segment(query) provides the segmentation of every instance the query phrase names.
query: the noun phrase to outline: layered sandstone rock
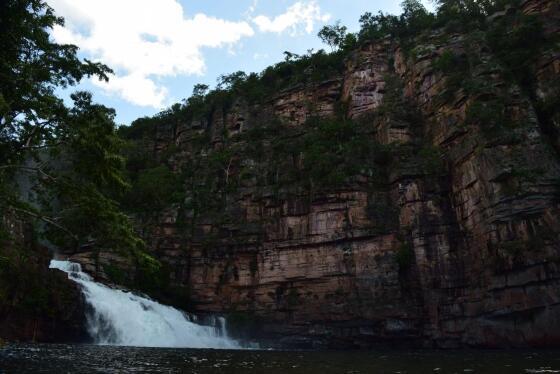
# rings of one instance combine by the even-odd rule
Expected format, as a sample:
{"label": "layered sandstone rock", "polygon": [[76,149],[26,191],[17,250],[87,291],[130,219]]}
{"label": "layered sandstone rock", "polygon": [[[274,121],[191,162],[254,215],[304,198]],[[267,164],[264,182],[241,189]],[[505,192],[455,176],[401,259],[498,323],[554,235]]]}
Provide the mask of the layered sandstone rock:
{"label": "layered sandstone rock", "polygon": [[[289,344],[344,346],[368,346],[388,343],[446,347],[469,346],[551,346],[560,344],[560,231],[557,183],[560,173],[557,135],[537,107],[535,99],[507,80],[488,47],[461,34],[443,36],[436,32],[406,55],[397,43],[387,40],[364,46],[349,58],[345,74],[319,84],[303,85],[281,92],[264,104],[249,104],[240,97],[229,109],[216,109],[210,118],[157,128],[154,148],[160,152],[174,143],[180,150],[168,160],[176,171],[194,154],[190,141],[198,134],[209,133],[210,143],[204,152],[211,153],[226,143],[241,141],[235,136],[279,118],[300,137],[310,116],[329,117],[344,109],[346,116],[369,125],[371,140],[396,147],[396,159],[381,186],[371,189],[371,177],[360,175],[339,187],[315,191],[257,183],[257,177],[246,179],[239,188],[217,198],[226,201],[220,215],[234,218],[225,222],[215,215],[169,207],[147,237],[151,249],[171,270],[171,283],[187,289],[191,311],[229,314],[233,330]],[[447,50],[458,56],[474,52],[482,63],[473,68],[472,78],[491,88],[485,96],[459,89],[451,95],[445,94],[450,77],[434,68],[434,64]],[[489,123],[469,120],[469,107],[496,97],[503,98],[510,128],[500,136],[488,133]],[[552,48],[539,57],[536,70],[540,96],[552,95],[545,84],[559,76],[558,55]],[[524,1],[522,11],[542,17],[548,33],[557,30],[557,2]],[[415,116],[382,109],[387,95],[396,95],[402,106],[414,108]],[[232,160],[230,174],[240,173],[241,166],[258,165],[257,160]],[[431,154],[432,166],[425,164],[425,153]],[[120,260],[101,256],[110,264]]]}

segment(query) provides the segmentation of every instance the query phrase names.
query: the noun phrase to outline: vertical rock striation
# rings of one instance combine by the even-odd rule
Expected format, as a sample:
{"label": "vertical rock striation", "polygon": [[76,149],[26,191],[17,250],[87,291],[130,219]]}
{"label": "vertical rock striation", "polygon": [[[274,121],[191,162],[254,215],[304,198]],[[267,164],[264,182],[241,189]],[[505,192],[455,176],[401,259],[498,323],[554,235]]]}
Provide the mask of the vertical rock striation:
{"label": "vertical rock striation", "polygon": [[[499,60],[477,36],[439,32],[421,40],[410,52],[389,39],[363,46],[347,60],[345,73],[323,82],[292,87],[259,104],[251,104],[240,95],[229,107],[216,107],[211,116],[158,127],[150,148],[161,157],[172,145],[178,149],[167,161],[176,172],[184,169],[197,154],[193,139],[208,133],[210,141],[202,153],[212,155],[228,146],[246,148],[256,144],[239,136],[279,120],[290,133],[280,134],[288,144],[307,133],[309,119],[342,115],[366,127],[367,138],[393,150],[389,168],[376,177],[362,172],[336,187],[307,189],[297,185],[279,185],[286,168],[275,168],[255,158],[230,157],[224,166],[225,184],[234,177],[242,181],[238,187],[213,198],[222,202],[218,210],[168,207],[146,237],[155,255],[170,268],[170,283],[187,291],[186,301],[193,312],[229,313],[233,328],[292,345],[347,347],[394,344],[436,347],[515,347],[560,345],[560,257],[558,187],[560,165],[557,117],[549,116],[538,102],[556,94],[549,83],[558,78],[560,68],[557,49],[551,48],[535,57],[536,97],[508,79]],[[521,11],[541,18],[547,34],[559,33],[558,1],[526,0]],[[460,59],[468,55],[477,57],[468,67],[455,66],[446,71],[442,61],[455,55]],[[454,70],[468,69],[469,85],[452,90]],[[262,141],[264,153],[274,153],[274,138]],[[280,160],[280,165],[299,166],[305,159]],[[494,105],[497,101],[503,109],[496,127]],[[110,257],[101,255],[102,264],[114,263]]]}

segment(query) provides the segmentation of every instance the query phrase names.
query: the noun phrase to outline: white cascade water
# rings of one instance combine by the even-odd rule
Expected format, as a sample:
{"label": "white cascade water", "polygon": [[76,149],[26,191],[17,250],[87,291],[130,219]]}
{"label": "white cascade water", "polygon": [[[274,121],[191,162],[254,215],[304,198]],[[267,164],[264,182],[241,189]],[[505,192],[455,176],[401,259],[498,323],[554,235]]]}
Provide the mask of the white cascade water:
{"label": "white cascade water", "polygon": [[241,348],[238,342],[227,337],[224,318],[216,318],[212,326],[205,326],[194,323],[192,318],[172,307],[160,304],[147,298],[125,291],[111,288],[96,282],[87,274],[82,272],[79,264],[66,261],[51,260],[50,268],[56,268],[68,273],[69,278],[80,285],[86,301],[92,309],[87,314],[88,331],[94,340],[96,344],[151,347],[213,348],[218,349],[237,349]]}

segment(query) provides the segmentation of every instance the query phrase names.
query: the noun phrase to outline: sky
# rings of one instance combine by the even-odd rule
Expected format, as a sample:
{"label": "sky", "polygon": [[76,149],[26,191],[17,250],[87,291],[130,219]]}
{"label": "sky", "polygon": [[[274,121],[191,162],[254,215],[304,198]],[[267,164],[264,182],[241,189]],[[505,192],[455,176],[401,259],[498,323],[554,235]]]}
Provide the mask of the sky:
{"label": "sky", "polygon": [[[323,48],[328,51],[329,47],[322,44],[316,33],[325,25],[332,24],[339,20],[352,32],[359,30],[359,16],[368,11],[374,13],[378,11],[400,14],[400,0],[46,0],[58,15],[64,17],[66,22],[63,27],[58,26],[53,29],[51,35],[56,42],[75,44],[80,48],[80,57],[104,63],[115,71],[107,84],[94,79],[84,80],[76,89],[92,91],[95,101],[116,109],[116,123],[127,125],[136,118],[152,115],[190,96],[194,85],[200,82],[214,88],[220,75],[238,71],[259,72],[268,66],[282,60],[284,51],[300,54]],[[430,9],[430,1],[426,0],[425,5]],[[70,92],[61,92],[66,98]]]}

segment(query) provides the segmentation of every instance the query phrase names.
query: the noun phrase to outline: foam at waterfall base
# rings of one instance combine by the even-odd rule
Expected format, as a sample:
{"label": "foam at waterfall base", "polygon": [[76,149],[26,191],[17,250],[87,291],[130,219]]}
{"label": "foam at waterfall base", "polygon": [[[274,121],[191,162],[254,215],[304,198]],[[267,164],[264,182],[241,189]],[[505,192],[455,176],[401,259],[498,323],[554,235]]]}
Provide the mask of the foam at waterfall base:
{"label": "foam at waterfall base", "polygon": [[239,343],[227,336],[226,326],[224,318],[215,318],[209,326],[194,323],[192,318],[179,310],[156,302],[148,298],[123,290],[112,288],[94,281],[90,276],[82,271],[80,265],[67,261],[52,260],[50,266],[68,273],[69,278],[80,285],[89,309],[87,315],[88,331],[96,344],[131,346],[232,349],[242,348]]}

